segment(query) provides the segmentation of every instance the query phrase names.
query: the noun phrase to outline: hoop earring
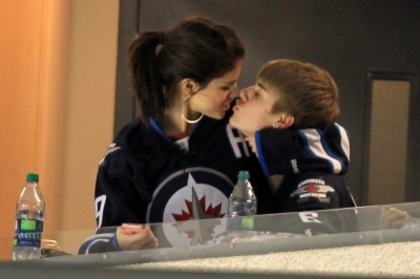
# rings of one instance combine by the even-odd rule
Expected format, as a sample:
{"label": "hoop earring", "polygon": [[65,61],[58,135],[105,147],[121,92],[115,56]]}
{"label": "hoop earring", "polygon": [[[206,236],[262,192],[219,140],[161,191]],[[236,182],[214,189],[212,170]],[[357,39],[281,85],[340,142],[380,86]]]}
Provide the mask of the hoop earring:
{"label": "hoop earring", "polygon": [[194,124],[200,121],[203,117],[205,113],[205,105],[204,101],[200,98],[202,103],[203,109],[200,116],[196,119],[195,120],[191,120],[185,117],[183,113],[184,108],[186,101],[192,96],[188,95],[187,98],[186,96],[182,102],[181,109],[181,116],[186,122],[190,124]]}

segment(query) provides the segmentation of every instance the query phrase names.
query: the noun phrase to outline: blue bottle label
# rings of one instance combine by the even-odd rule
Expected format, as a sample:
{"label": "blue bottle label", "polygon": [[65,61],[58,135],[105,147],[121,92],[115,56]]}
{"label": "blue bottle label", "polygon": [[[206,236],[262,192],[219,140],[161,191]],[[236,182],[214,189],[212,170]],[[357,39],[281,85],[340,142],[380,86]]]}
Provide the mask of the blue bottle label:
{"label": "blue bottle label", "polygon": [[43,221],[38,220],[34,219],[17,219],[15,223],[15,236],[13,242],[13,246],[21,246],[40,247],[41,241],[41,234],[43,230]]}

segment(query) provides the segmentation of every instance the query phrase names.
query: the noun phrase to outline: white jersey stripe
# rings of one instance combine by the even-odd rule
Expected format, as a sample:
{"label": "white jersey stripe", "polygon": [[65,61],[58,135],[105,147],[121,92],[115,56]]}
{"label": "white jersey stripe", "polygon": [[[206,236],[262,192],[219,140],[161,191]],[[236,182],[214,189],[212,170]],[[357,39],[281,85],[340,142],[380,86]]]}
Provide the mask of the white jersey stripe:
{"label": "white jersey stripe", "polygon": [[303,138],[305,138],[308,145],[305,148],[310,151],[310,152],[316,156],[324,159],[328,161],[332,167],[332,173],[337,173],[337,174],[341,172],[342,168],[341,162],[336,159],[328,154],[324,148],[321,141],[322,140],[320,134],[314,129],[303,129],[299,131],[299,133]]}
{"label": "white jersey stripe", "polygon": [[350,141],[348,135],[346,131],[343,127],[336,123],[334,125],[337,127],[341,136],[341,145],[343,152],[346,156],[349,161],[350,161]]}

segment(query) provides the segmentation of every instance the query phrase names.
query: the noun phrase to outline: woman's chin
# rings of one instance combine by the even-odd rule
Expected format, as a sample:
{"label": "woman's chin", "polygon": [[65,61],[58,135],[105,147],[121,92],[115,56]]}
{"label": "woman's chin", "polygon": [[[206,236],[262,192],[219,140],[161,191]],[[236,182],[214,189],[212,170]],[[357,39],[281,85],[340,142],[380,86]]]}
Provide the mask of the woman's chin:
{"label": "woman's chin", "polygon": [[213,113],[206,113],[206,116],[213,119],[220,120],[224,118],[226,114],[226,111],[222,110],[224,111],[220,111]]}

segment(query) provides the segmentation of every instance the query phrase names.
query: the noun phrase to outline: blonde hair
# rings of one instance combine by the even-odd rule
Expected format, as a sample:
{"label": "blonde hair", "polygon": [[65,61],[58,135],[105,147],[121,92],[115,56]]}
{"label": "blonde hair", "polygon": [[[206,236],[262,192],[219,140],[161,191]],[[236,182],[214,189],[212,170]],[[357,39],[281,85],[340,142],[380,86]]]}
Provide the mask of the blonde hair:
{"label": "blonde hair", "polygon": [[274,104],[270,112],[272,114],[284,112],[294,116],[294,123],[292,127],[296,129],[315,128],[326,128],[334,123],[338,117],[340,110],[338,103],[338,89],[333,79],[329,73],[315,65],[287,59],[272,60],[262,67],[257,76],[257,81],[262,83],[279,96],[278,100]]}

